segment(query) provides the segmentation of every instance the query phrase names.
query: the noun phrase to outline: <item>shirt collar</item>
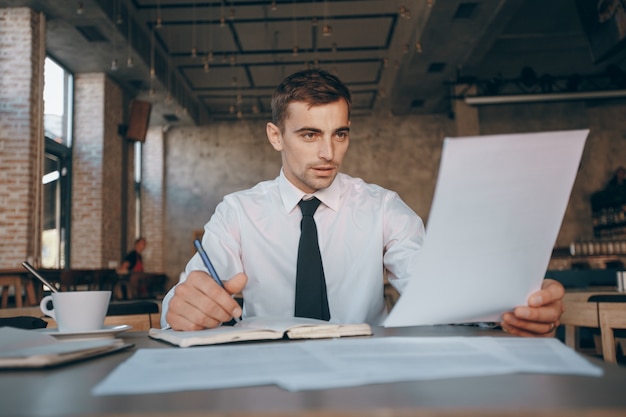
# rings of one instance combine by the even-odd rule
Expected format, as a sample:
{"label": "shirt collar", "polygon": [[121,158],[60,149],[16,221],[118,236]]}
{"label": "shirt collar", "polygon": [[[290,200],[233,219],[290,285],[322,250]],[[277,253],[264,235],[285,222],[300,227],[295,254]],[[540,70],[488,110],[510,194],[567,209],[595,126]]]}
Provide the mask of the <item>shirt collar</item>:
{"label": "shirt collar", "polygon": [[[291,183],[285,176],[282,167],[280,173],[278,180],[280,194],[285,209],[287,213],[291,212],[298,204],[301,199],[307,194]],[[341,175],[339,173],[329,187],[318,191],[313,194],[316,197],[326,206],[335,211],[338,210],[342,186]]]}

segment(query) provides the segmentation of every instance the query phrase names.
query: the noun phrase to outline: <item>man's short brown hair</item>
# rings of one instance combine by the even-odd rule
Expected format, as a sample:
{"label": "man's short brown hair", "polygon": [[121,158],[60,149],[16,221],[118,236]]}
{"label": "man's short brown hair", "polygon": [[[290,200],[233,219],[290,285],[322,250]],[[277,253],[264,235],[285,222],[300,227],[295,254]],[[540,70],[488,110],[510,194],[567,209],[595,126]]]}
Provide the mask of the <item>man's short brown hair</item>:
{"label": "man's short brown hair", "polygon": [[272,122],[282,130],[284,122],[287,116],[287,109],[289,104],[293,102],[304,102],[312,106],[331,103],[344,99],[348,107],[348,117],[350,116],[351,96],[350,92],[346,85],[336,76],[326,71],[318,69],[311,69],[298,72],[291,75],[284,79],[274,92],[271,103],[272,111]]}

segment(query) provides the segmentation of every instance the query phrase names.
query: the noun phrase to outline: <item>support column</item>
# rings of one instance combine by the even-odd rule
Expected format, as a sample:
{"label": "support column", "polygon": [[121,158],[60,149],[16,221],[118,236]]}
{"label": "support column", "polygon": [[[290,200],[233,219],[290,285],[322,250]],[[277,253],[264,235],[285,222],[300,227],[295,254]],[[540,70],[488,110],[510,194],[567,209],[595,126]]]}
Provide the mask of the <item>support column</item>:
{"label": "support column", "polygon": [[164,135],[161,126],[150,127],[147,133],[145,142],[143,146],[142,193],[142,232],[148,243],[144,258],[147,272],[165,272],[164,255],[164,209],[165,203],[164,198],[165,176]]}
{"label": "support column", "polygon": [[73,157],[72,193],[71,248],[71,268],[105,268],[112,261],[120,262],[120,244],[122,240],[122,171],[122,156],[125,140],[118,135],[117,126],[123,123],[123,95],[120,88],[101,73],[81,74],[75,76],[75,101]]}
{"label": "support column", "polygon": [[29,8],[0,8],[0,268],[21,268],[21,262],[28,260],[38,266],[41,252],[41,218],[43,159],[45,147],[43,124],[43,72],[45,57],[45,17]]}

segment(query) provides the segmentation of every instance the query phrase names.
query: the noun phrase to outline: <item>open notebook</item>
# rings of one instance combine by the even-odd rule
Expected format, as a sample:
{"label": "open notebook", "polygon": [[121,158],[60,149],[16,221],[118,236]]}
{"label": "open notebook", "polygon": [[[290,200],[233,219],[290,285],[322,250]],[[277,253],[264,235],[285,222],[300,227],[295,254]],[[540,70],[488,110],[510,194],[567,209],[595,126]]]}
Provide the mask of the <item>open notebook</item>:
{"label": "open notebook", "polygon": [[424,246],[412,264],[413,276],[384,323],[388,327],[490,321],[500,321],[502,314],[520,305],[527,305],[528,296],[539,289],[544,277],[580,164],[588,130],[565,131],[452,138],[445,138],[434,198],[428,219]]}
{"label": "open notebook", "polygon": [[371,328],[367,323],[357,324],[337,324],[313,319],[292,317],[288,318],[282,317],[251,317],[241,321],[234,326],[226,326],[198,331],[177,331],[170,329],[150,329],[149,336],[155,339],[159,339],[181,347],[187,347],[199,345],[207,345],[256,340],[269,340],[286,338],[291,339],[308,339],[333,338],[351,336],[368,336],[372,334]]}

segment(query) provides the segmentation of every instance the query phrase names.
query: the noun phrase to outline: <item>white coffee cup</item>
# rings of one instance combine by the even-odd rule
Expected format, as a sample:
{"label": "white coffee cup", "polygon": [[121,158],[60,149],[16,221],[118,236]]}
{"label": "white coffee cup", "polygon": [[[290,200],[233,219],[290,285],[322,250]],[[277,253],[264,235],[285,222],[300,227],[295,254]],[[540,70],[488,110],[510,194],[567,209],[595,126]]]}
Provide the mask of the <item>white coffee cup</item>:
{"label": "white coffee cup", "polygon": [[[53,318],[57,323],[59,331],[68,332],[77,332],[99,330],[104,327],[104,321],[107,311],[111,294],[111,291],[70,291],[68,292],[56,292],[43,298],[40,303],[40,309],[46,315]],[[48,308],[49,301],[52,301],[52,308]]]}

